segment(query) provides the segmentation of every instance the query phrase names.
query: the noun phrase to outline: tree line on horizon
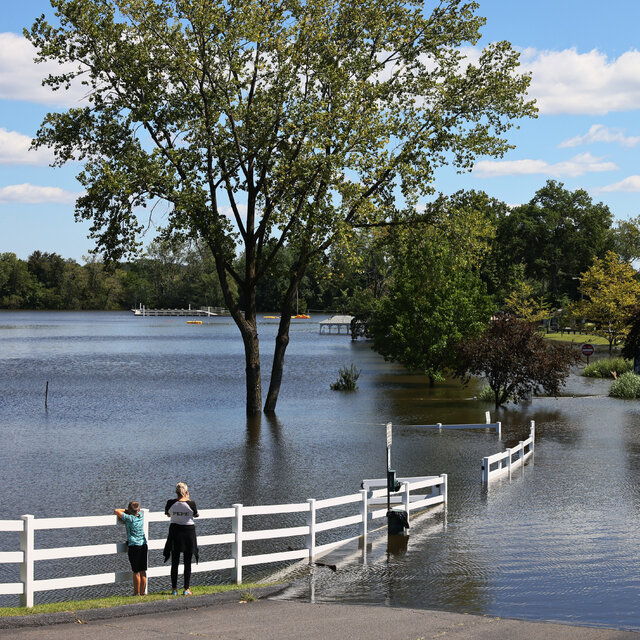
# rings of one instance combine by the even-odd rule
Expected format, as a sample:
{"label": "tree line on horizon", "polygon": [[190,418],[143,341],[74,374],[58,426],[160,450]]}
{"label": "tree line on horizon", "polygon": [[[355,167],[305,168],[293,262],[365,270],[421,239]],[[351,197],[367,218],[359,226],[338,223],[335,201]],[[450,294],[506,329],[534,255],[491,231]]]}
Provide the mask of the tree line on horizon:
{"label": "tree line on horizon", "polygon": [[[442,217],[442,225],[420,224],[357,230],[311,265],[299,287],[297,308],[355,313],[373,324],[392,325],[404,308],[415,314],[419,299],[427,306],[418,311],[423,323],[443,324],[448,311],[465,325],[475,322],[463,310],[468,309],[482,318],[514,302],[514,296],[537,301],[541,309],[561,309],[580,299],[580,278],[595,261],[613,251],[624,264],[640,258],[640,217],[614,223],[608,206],[594,202],[584,190],[569,191],[556,181],[548,181],[527,204],[512,208],[483,192],[461,191],[448,198],[440,198],[429,205],[428,218]],[[8,252],[0,254],[0,309],[66,310],[114,310],[134,308],[142,304],[149,308],[180,308],[224,305],[213,258],[209,250],[192,242],[169,242],[158,239],[151,242],[142,256],[132,261],[106,264],[96,256],[87,257],[84,265],[55,253],[35,251],[25,261]],[[285,246],[257,291],[256,307],[263,312],[278,310],[286,290],[295,255]],[[238,270],[244,266],[244,255],[235,258]]]}

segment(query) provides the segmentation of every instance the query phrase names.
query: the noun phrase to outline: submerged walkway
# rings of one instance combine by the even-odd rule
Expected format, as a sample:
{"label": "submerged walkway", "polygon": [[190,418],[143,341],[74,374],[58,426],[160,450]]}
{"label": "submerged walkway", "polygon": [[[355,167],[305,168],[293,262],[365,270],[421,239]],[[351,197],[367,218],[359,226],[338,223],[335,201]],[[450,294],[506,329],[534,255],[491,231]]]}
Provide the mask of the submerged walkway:
{"label": "submerged walkway", "polygon": [[[136,638],[157,638],[182,639],[191,637],[215,640],[322,640],[337,638],[353,640],[425,640],[433,638],[460,640],[572,640],[640,640],[640,633],[539,622],[531,622],[445,612],[347,604],[311,604],[302,602],[264,599],[240,604],[237,593],[176,599],[111,609],[76,612],[75,623],[72,614],[66,614],[69,623],[48,625],[44,617],[38,621],[47,625],[38,627],[6,628],[7,618],[0,619],[0,638],[68,640],[115,640]],[[147,614],[131,615],[136,610],[148,610]]]}

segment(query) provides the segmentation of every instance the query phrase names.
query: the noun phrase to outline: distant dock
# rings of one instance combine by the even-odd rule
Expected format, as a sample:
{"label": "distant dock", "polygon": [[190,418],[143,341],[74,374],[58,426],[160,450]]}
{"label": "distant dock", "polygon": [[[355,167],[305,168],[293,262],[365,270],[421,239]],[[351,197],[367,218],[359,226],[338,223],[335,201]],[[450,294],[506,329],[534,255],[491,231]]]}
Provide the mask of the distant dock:
{"label": "distant dock", "polygon": [[135,316],[144,317],[150,316],[151,317],[176,316],[189,317],[208,317],[225,316],[229,315],[229,311],[221,307],[201,307],[193,310],[189,304],[189,309],[150,309],[141,304],[140,307],[131,309]]}
{"label": "distant dock", "polygon": [[334,315],[334,316],[319,322],[319,333],[332,333],[334,328],[338,334],[342,333],[342,328],[344,328],[347,335],[351,333],[351,323],[354,317],[350,315]]}

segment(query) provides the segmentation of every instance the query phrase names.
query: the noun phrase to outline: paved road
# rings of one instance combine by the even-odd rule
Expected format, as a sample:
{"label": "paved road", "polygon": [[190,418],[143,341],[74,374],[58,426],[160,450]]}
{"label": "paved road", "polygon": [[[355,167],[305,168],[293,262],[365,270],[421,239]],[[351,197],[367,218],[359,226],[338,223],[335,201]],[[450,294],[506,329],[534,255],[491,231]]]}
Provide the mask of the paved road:
{"label": "paved road", "polygon": [[0,637],[18,640],[129,640],[133,638],[156,639],[174,639],[199,638],[211,640],[325,640],[329,639],[364,640],[541,640],[640,640],[640,633],[503,619],[485,616],[476,616],[443,612],[360,605],[320,604],[264,599],[244,604],[227,600],[212,604],[195,597],[189,599],[186,609],[92,620],[96,616],[114,615],[106,612],[77,612],[78,622],[26,628],[0,628]]}

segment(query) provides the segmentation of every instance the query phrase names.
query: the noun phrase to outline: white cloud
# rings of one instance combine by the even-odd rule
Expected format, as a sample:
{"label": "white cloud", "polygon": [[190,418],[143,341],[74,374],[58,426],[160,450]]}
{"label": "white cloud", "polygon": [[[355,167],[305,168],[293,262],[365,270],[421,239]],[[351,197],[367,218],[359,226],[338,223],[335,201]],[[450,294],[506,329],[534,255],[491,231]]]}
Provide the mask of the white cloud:
{"label": "white cloud", "polygon": [[32,185],[28,183],[17,185],[12,185],[0,188],[0,204],[12,203],[35,204],[66,204],[71,205],[75,203],[76,199],[80,194],[67,191],[57,187],[49,187]]}
{"label": "white cloud", "polygon": [[50,164],[54,157],[52,152],[46,149],[30,150],[31,138],[18,132],[10,131],[0,127],[0,165],[5,164],[22,165],[26,164],[33,165],[45,165]]}
{"label": "white cloud", "polygon": [[632,175],[616,183],[596,189],[593,191],[602,192],[640,192],[640,175]]}
{"label": "white cloud", "polygon": [[564,148],[575,147],[591,143],[603,142],[606,143],[617,143],[625,147],[636,147],[640,141],[640,136],[625,136],[623,130],[619,129],[612,129],[600,124],[596,124],[591,126],[588,132],[584,135],[567,139],[560,143],[559,148]]}
{"label": "white cloud", "polygon": [[569,160],[552,164],[543,160],[529,159],[506,161],[495,161],[485,160],[477,162],[472,172],[479,177],[495,177],[513,175],[526,175],[541,174],[556,177],[575,177],[590,173],[617,170],[616,163],[605,161],[588,153],[576,155]]}
{"label": "white cloud", "polygon": [[[220,207],[220,213],[224,216],[234,221],[235,221],[234,213],[231,205]],[[246,221],[247,213],[247,205],[244,203],[237,203],[237,208],[240,215],[241,220]]]}
{"label": "white cloud", "polygon": [[580,53],[575,49],[568,49],[560,51],[541,51],[531,48],[521,52],[522,70],[532,71],[532,81],[529,93],[530,97],[535,98],[541,114],[605,114],[609,112],[636,110],[640,104],[640,52],[634,50],[626,52],[617,58],[609,59],[607,55],[595,49],[586,53]]}
{"label": "white cloud", "polygon": [[42,80],[51,73],[58,74],[65,69],[56,63],[48,62],[37,64],[33,61],[35,54],[35,49],[27,39],[14,33],[6,32],[0,34],[0,99],[11,100],[19,100],[52,105],[76,106],[83,99],[86,89],[77,83],[68,91],[60,91],[54,92],[50,88],[42,86]]}

